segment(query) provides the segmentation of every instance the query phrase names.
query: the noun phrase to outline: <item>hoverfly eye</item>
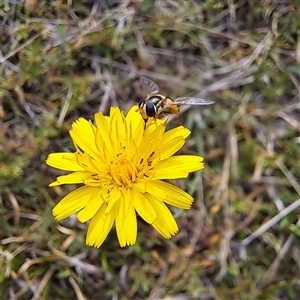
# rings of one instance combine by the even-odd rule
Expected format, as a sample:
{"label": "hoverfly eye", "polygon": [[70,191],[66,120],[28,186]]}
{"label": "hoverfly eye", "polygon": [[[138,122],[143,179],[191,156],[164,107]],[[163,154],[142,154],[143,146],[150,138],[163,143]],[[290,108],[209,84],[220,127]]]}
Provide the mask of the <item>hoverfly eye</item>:
{"label": "hoverfly eye", "polygon": [[153,103],[149,101],[145,101],[145,107],[146,113],[148,117],[155,117],[156,113],[156,107]]}

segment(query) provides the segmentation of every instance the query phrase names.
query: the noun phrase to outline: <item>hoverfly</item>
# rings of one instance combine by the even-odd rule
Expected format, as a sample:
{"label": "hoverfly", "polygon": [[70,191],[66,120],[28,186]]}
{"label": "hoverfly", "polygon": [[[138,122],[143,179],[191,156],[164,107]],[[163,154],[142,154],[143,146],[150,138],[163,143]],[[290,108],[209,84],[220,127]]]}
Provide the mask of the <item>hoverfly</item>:
{"label": "hoverfly", "polygon": [[148,118],[152,118],[156,119],[169,115],[167,114],[172,114],[176,115],[180,124],[183,125],[178,115],[179,113],[179,106],[184,105],[195,106],[206,105],[210,105],[216,103],[212,101],[194,97],[179,97],[173,100],[171,98],[161,94],[158,94],[159,90],[158,85],[147,77],[142,76],[140,79],[140,83],[147,94],[147,98],[139,102],[138,109],[141,115],[145,122],[144,130],[145,128],[146,130]]}

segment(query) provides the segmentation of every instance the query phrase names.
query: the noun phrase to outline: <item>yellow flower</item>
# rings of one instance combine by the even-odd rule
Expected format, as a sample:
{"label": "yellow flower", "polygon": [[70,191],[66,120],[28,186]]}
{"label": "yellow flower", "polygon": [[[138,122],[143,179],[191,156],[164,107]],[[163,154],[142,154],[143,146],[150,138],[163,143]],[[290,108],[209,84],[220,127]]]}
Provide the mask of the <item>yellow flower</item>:
{"label": "yellow flower", "polygon": [[65,184],[83,184],[83,186],[75,190],[62,199],[53,209],[53,214],[58,221],[78,212],[77,219],[83,223],[90,220],[86,240],[87,245],[98,247],[103,243],[115,222],[116,230],[120,246],[132,245],[136,243],[137,229],[137,223],[136,212],[148,223],[152,225],[162,236],[168,239],[178,231],[177,223],[165,203],[184,209],[190,209],[194,199],[184,191],[173,185],[160,180],[169,179],[185,178],[192,172],[202,169],[204,166],[202,157],[189,155],[181,155],[173,156],[184,144],[186,138],[191,134],[189,130],[181,126],[165,132],[165,121],[157,120],[156,125],[150,125],[144,130],[144,122],[134,105],[125,117],[116,106],[111,108],[109,117],[99,113],[95,114],[95,126],[90,121],[80,118],[72,124],[70,132],[76,151],[75,153],[53,153],[49,155],[46,162],[49,166],[59,169],[73,172],[67,175],[59,176],[50,186]]}

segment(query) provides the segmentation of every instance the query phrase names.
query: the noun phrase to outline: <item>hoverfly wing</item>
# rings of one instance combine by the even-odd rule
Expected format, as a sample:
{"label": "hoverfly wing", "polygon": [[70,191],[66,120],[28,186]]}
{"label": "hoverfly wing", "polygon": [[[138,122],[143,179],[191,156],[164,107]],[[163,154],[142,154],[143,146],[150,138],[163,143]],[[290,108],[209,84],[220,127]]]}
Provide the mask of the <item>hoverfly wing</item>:
{"label": "hoverfly wing", "polygon": [[146,92],[148,95],[158,93],[159,89],[158,85],[154,82],[148,78],[143,76],[140,78],[140,82],[143,88]]}
{"label": "hoverfly wing", "polygon": [[211,105],[215,103],[214,101],[204,99],[200,98],[192,97],[178,97],[180,98],[176,98],[172,103],[172,104],[179,105],[198,106],[205,105]]}

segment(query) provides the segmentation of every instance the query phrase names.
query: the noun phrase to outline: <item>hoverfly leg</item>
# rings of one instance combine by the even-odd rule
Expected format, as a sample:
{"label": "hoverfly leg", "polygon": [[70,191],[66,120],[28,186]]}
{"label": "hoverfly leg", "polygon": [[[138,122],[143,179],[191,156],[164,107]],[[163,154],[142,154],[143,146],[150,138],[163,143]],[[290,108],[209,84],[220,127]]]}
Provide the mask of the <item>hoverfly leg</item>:
{"label": "hoverfly leg", "polygon": [[148,119],[144,119],[144,131],[145,131],[147,127],[147,123]]}
{"label": "hoverfly leg", "polygon": [[148,120],[147,119],[143,119],[144,121],[144,125],[143,136],[147,135],[146,134],[146,130],[148,126],[147,123]]}
{"label": "hoverfly leg", "polygon": [[177,115],[176,113],[176,116],[178,120],[178,122],[179,122],[181,126],[185,127],[181,120],[178,113]]}
{"label": "hoverfly leg", "polygon": [[[153,120],[149,122],[149,117],[148,119],[144,119],[144,136],[146,132],[146,130],[149,126],[153,125]],[[156,126],[156,118],[154,121],[154,122]]]}
{"label": "hoverfly leg", "polygon": [[164,124],[165,126],[169,118],[169,115],[165,115],[166,119],[165,117],[165,122]]}

